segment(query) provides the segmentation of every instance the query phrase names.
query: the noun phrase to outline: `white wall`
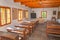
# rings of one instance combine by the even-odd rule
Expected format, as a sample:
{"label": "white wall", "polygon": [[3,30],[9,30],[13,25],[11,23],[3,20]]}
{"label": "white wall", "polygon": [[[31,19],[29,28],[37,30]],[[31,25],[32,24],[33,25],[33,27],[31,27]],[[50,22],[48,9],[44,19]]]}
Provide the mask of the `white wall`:
{"label": "white wall", "polygon": [[[31,8],[24,6],[26,5],[21,5],[20,3],[16,3],[12,0],[0,0],[0,6],[4,6],[12,8],[10,9],[14,8],[26,10],[30,11],[29,12],[29,14],[31,10],[29,9]],[[16,20],[12,20],[11,24],[7,25],[3,26],[5,27],[0,27],[0,31],[6,31],[6,27],[11,27],[15,25],[15,23],[19,22]],[[11,13],[12,15],[12,12]]]}
{"label": "white wall", "polygon": [[21,5],[21,4],[16,2],[16,3],[12,0],[0,0],[0,6],[6,6],[16,8],[25,9],[29,8],[23,5]]}
{"label": "white wall", "polygon": [[[46,11],[47,12],[47,16],[46,20],[51,20],[51,19],[53,15],[53,10],[54,12],[55,10],[58,15],[57,11],[58,13],[58,9],[59,11],[60,9],[57,7],[53,8],[33,8],[32,11],[33,11],[37,14],[37,18],[41,17],[41,13],[42,11]],[[57,19],[57,15],[55,16]]]}

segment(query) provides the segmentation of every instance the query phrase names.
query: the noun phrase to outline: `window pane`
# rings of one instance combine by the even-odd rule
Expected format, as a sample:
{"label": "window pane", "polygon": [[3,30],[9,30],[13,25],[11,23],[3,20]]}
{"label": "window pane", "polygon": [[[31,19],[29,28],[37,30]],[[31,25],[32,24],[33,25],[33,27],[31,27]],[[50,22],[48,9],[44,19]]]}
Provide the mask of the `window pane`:
{"label": "window pane", "polygon": [[10,23],[10,19],[7,19],[7,23]]}
{"label": "window pane", "polygon": [[21,10],[21,20],[23,17],[22,11]]}
{"label": "window pane", "polygon": [[26,13],[26,18],[28,18],[28,10]]}
{"label": "window pane", "polygon": [[1,25],[2,25],[6,24],[6,20],[1,19],[3,20],[1,20]]}
{"label": "window pane", "polygon": [[23,16],[22,15],[22,11],[20,9],[19,14],[19,18],[18,16],[19,20],[22,20]]}
{"label": "window pane", "polygon": [[42,12],[42,17],[45,18],[46,18],[47,14],[46,12]]}
{"label": "window pane", "polygon": [[6,21],[5,18],[6,20],[5,15],[5,8],[1,8],[1,23],[2,25],[6,24]]}
{"label": "window pane", "polygon": [[21,20],[21,13],[19,11],[19,20]]}
{"label": "window pane", "polygon": [[10,23],[10,9],[7,8],[6,11],[6,15],[7,17],[6,16],[7,22],[8,23]]}
{"label": "window pane", "polygon": [[10,9],[6,9],[7,18],[10,18]]}
{"label": "window pane", "polygon": [[5,19],[5,9],[3,8],[1,8],[1,19]]}

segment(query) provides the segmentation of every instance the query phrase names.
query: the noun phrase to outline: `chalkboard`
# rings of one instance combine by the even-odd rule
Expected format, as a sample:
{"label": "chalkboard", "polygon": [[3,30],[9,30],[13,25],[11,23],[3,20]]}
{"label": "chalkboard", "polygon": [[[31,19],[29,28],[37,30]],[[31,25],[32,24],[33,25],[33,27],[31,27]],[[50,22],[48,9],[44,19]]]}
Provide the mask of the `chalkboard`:
{"label": "chalkboard", "polygon": [[31,13],[31,18],[36,18],[36,13]]}

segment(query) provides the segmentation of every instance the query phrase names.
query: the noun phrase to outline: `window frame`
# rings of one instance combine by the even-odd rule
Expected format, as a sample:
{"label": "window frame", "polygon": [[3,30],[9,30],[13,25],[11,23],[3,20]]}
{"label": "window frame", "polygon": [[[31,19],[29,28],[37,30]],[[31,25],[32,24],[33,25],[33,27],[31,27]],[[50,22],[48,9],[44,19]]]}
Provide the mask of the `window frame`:
{"label": "window frame", "polygon": [[[10,11],[10,23],[7,23],[6,21],[7,26],[9,24],[11,24],[11,9],[9,7]],[[7,21],[7,16],[6,19]]]}
{"label": "window frame", "polygon": [[[25,15],[25,18],[28,19],[30,17],[27,17],[26,13]],[[25,10],[25,13],[28,12],[28,10]],[[28,15],[29,16],[29,12]]]}
{"label": "window frame", "polygon": [[[5,8],[5,21],[6,23],[2,25],[1,22],[1,15],[0,16],[0,26],[4,26],[10,24],[11,24],[11,8],[9,7],[0,6],[0,8]],[[6,9],[10,9],[10,23],[7,23],[7,18]],[[0,13],[1,14],[1,12]]]}
{"label": "window frame", "polygon": [[[22,9],[18,9],[18,21],[22,21],[23,20],[23,10]],[[22,19],[19,20],[19,11],[22,11],[22,14],[21,12],[20,16]],[[21,17],[21,15],[22,15],[22,16]]]}
{"label": "window frame", "polygon": [[[42,11],[41,14],[42,19],[43,18],[47,18],[47,11]],[[46,17],[42,17],[42,12],[46,12]]]}

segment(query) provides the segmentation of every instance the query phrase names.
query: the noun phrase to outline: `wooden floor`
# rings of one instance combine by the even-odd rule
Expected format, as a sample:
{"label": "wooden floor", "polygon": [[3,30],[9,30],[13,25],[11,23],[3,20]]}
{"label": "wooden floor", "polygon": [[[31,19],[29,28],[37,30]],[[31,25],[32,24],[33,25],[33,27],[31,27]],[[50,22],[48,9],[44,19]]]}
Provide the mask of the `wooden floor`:
{"label": "wooden floor", "polygon": [[42,24],[38,24],[36,29],[35,30],[32,34],[27,40],[60,40],[60,38],[54,37],[50,35],[48,38],[46,35],[46,23]]}

